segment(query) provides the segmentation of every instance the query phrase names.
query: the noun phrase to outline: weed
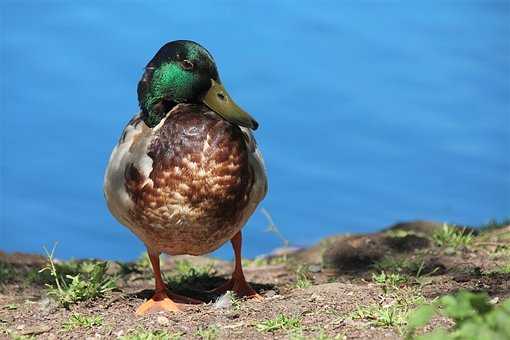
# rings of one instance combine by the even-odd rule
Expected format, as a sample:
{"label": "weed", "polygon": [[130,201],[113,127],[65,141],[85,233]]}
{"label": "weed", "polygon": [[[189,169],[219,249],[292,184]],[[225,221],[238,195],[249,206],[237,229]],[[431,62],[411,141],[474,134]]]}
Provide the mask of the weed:
{"label": "weed", "polygon": [[52,297],[59,303],[66,308],[70,305],[79,301],[83,301],[103,296],[107,292],[115,288],[115,280],[106,275],[107,266],[107,262],[96,262],[98,263],[86,262],[79,267],[71,269],[80,272],[74,275],[67,274],[65,277],[60,269],[64,267],[63,265],[57,266],[54,260],[54,247],[50,254],[45,247],[48,260],[48,264],[41,271],[48,271],[53,279],[54,284],[46,284],[48,291],[48,296]]}
{"label": "weed", "polygon": [[178,340],[182,338],[182,333],[170,333],[166,331],[158,330],[160,331],[148,331],[141,329],[135,331],[130,334],[123,336],[121,336],[117,339],[122,340]]}
{"label": "weed", "polygon": [[465,228],[459,229],[444,223],[442,227],[434,232],[432,236],[432,239],[437,246],[442,247],[449,247],[455,249],[462,247],[468,247],[473,241],[473,232],[471,231],[467,232]]}
{"label": "weed", "polygon": [[217,325],[212,325],[204,329],[201,326],[196,333],[197,336],[202,339],[207,340],[213,340],[218,338],[219,329]]}
{"label": "weed", "polygon": [[283,329],[284,330],[294,330],[300,328],[300,319],[293,317],[289,317],[282,314],[278,314],[275,318],[263,321],[257,324],[256,327],[260,332],[272,332]]}
{"label": "weed", "polygon": [[311,286],[312,284],[312,280],[311,282],[312,277],[311,273],[307,265],[301,265],[297,268],[296,273],[296,285],[294,285],[298,288],[307,288]]}
{"label": "weed", "polygon": [[73,313],[69,318],[63,325],[63,329],[67,331],[82,327],[88,328],[92,328],[94,326],[99,326],[103,324],[103,319],[101,315],[94,316],[90,316],[82,315],[77,313]]}
{"label": "weed", "polygon": [[268,221],[268,225],[266,231],[272,233],[278,237],[282,242],[284,247],[288,247],[289,246],[289,242],[283,235],[277,227],[274,222],[270,214],[266,209],[262,208],[261,207],[261,211]]}
{"label": "weed", "polygon": [[447,295],[442,297],[433,304],[423,305],[410,314],[408,321],[408,326],[407,339],[412,339],[417,328],[422,327],[429,323],[433,316],[438,314],[450,318],[455,322],[455,326],[449,331],[442,329],[437,329],[431,333],[418,337],[421,339],[442,339],[446,340],[463,339],[506,339],[510,338],[510,299],[505,300],[499,306],[493,306],[489,301],[489,297],[484,293],[473,293],[465,291],[461,291],[455,295]]}
{"label": "weed", "polygon": [[[44,285],[48,284],[52,282],[52,277],[50,272],[49,271],[45,271],[41,272],[39,269],[33,268],[26,273],[26,274],[24,278],[24,281],[26,285],[30,285],[34,284],[39,285]],[[56,264],[57,266],[58,268],[58,264]]]}

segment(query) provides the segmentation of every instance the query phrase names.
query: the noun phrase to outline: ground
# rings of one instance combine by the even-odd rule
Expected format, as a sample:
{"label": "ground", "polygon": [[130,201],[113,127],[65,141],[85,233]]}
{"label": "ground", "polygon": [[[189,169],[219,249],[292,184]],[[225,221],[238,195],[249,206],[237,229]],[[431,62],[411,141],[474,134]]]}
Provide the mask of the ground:
{"label": "ground", "polygon": [[[233,267],[231,263],[210,258],[189,256],[165,258],[162,266],[168,286],[174,291],[205,300],[203,305],[191,305],[180,313],[161,313],[139,317],[134,314],[135,308],[151,295],[153,284],[152,273],[146,257],[132,263],[109,262],[104,278],[104,292],[95,298],[79,295],[78,301],[64,302],[56,294],[48,296],[48,284],[56,285],[48,270],[39,274],[39,269],[48,266],[48,259],[38,255],[0,253],[0,338],[75,339],[169,339],[215,339],[367,339],[399,339],[405,337],[408,313],[419,305],[463,289],[486,292],[496,305],[510,296],[510,225],[479,232],[475,230],[447,228],[435,223],[415,222],[400,224],[375,234],[331,237],[308,249],[245,261],[245,275],[256,290],[265,297],[263,301],[244,300],[228,295],[221,298],[207,291],[226,281]],[[54,261],[58,274],[77,273],[94,281],[87,266],[95,266],[91,261],[77,261],[68,264]],[[438,327],[452,327],[452,321],[443,317],[435,317],[419,334]]]}

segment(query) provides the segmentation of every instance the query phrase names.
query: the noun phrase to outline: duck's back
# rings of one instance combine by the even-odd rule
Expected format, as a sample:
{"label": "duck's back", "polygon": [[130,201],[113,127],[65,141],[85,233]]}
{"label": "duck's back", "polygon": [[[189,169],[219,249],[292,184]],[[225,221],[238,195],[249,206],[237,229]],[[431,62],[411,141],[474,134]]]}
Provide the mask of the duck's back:
{"label": "duck's back", "polygon": [[105,178],[105,192],[110,209],[115,216],[153,249],[172,254],[202,254],[214,250],[232,237],[243,225],[265,193],[265,174],[261,184],[260,169],[254,166],[253,151],[246,142],[246,136],[240,128],[224,120],[202,105],[181,105],[174,108],[159,125],[150,130],[139,118],[132,120],[126,129],[121,141],[112,154]]}

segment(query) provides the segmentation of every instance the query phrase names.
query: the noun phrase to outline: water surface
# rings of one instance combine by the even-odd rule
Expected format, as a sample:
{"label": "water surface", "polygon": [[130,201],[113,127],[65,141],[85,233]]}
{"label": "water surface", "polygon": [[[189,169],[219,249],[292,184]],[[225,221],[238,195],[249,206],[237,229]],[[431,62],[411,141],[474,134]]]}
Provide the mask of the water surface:
{"label": "water surface", "polygon": [[[473,2],[418,5],[409,3],[355,2],[216,2],[208,4],[189,2],[89,2],[5,1],[0,4],[1,158],[0,250],[37,252],[59,240],[57,255],[63,257],[135,258],[143,249],[141,242],[112,218],[105,205],[102,192],[103,173],[110,152],[127,120],[137,111],[136,86],[144,65],[167,40],[192,39],[206,46],[216,58],[222,79],[233,97],[262,124],[256,135],[266,159],[271,190],[261,206],[268,210],[281,231],[293,244],[308,245],[329,234],[377,230],[398,220],[427,219],[472,224],[510,216],[510,3]],[[246,227],[244,252],[248,257],[267,252],[281,244],[277,238],[264,231],[268,221],[257,211]],[[233,255],[228,244],[215,255],[229,259]]]}

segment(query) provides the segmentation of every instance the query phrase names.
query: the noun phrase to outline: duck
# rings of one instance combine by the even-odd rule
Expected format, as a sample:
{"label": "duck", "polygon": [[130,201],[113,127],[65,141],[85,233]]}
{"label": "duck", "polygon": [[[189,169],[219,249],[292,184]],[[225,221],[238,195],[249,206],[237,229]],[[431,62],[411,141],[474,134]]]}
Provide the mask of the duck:
{"label": "duck", "polygon": [[198,43],[188,40],[170,41],[162,46],[146,66],[137,87],[137,92],[140,111],[128,122],[111,154],[104,176],[104,194],[109,211],[119,222],[130,230],[145,244],[154,274],[155,286],[154,295],[136,309],[136,314],[141,315],[162,311],[179,312],[188,304],[199,303],[203,301],[168,292],[161,275],[160,254],[173,256],[187,254],[196,256],[210,253],[230,240],[234,253],[234,268],[231,279],[215,289],[216,294],[232,291],[239,297],[263,299],[245,279],[241,262],[242,228],[266,195],[268,187],[264,161],[253,134],[259,125],[254,118],[235,103],[220,80],[216,64],[210,52]]}

